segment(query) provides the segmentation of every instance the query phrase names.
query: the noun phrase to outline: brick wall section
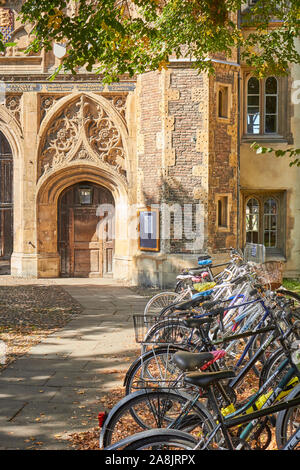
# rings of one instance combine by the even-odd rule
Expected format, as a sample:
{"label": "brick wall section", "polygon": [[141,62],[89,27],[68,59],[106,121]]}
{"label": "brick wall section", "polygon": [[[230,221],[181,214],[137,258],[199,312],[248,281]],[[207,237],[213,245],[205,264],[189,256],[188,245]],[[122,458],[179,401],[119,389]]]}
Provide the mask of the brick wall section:
{"label": "brick wall section", "polygon": [[[172,141],[176,158],[174,166],[170,166],[168,170],[168,177],[165,183],[165,198],[168,203],[190,204],[194,205],[198,203],[194,197],[194,188],[201,185],[202,177],[193,175],[193,167],[201,165],[202,161],[202,154],[196,148],[197,129],[201,126],[202,117],[199,111],[199,103],[192,100],[192,89],[203,87],[203,80],[194,69],[172,69],[170,82],[171,88],[179,91],[179,100],[169,102],[169,115],[175,117]],[[186,229],[182,240],[176,240],[172,239],[170,243],[170,253],[190,253],[194,250],[187,248],[191,240],[188,234],[189,231],[186,225]],[[196,231],[195,220],[193,216],[193,222],[189,229]]]}
{"label": "brick wall section", "polygon": [[141,76],[141,85],[139,101],[140,107],[140,132],[143,137],[143,151],[138,156],[138,166],[139,170],[142,175],[141,192],[142,192],[145,204],[156,204],[160,202],[162,197],[162,180],[160,171],[161,167],[161,150],[157,150],[156,139],[157,133],[161,131],[162,124],[161,119],[159,106],[161,99],[161,92],[159,80],[159,72],[151,72]]}
{"label": "brick wall section", "polygon": [[[208,209],[209,217],[208,221],[209,241],[209,248],[211,252],[217,252],[221,249],[228,248],[236,246],[237,230],[237,202],[238,180],[238,164],[237,131],[238,115],[237,76],[234,68],[220,65],[216,67],[216,75],[210,78],[210,141],[209,164],[209,202]],[[229,84],[231,87],[230,112],[229,119],[225,121],[218,119],[217,100],[217,84]],[[216,196],[219,194],[228,194],[231,203],[229,209],[229,221],[227,231],[218,230],[217,225],[217,211]]]}
{"label": "brick wall section", "polygon": [[[138,153],[138,166],[142,179],[141,186],[145,204],[166,203],[170,205],[178,204],[182,207],[189,204],[193,207],[193,222],[183,234],[183,238],[175,239],[173,235],[178,221],[175,216],[171,215],[171,240],[164,244],[165,253],[193,253],[208,250],[212,253],[227,247],[236,246],[237,194],[237,82],[234,68],[216,64],[216,76],[209,78],[188,67],[175,67],[170,70],[170,89],[179,92],[177,99],[170,99],[164,111],[170,117],[174,117],[174,126],[172,132],[172,150],[175,150],[175,161],[164,168],[163,153],[157,142],[157,137],[164,128],[162,115],[163,89],[164,83],[159,72],[152,72],[141,76],[139,97],[140,117],[139,133],[143,136],[143,150]],[[230,85],[231,95],[230,118],[225,122],[217,120],[217,83]],[[217,230],[216,222],[217,214],[216,195],[221,193],[230,195],[230,219],[228,228],[225,232]],[[192,247],[192,235],[196,230],[195,209],[199,202],[203,204],[205,213],[204,244],[201,249]]]}

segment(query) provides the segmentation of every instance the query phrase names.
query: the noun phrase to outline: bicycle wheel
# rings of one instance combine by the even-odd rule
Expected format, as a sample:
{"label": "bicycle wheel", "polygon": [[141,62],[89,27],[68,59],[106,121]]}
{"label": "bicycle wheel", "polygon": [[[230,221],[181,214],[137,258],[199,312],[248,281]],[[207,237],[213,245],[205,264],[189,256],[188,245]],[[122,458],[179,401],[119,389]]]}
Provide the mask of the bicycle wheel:
{"label": "bicycle wheel", "polygon": [[190,435],[186,433],[178,433],[178,430],[176,433],[169,430],[170,431],[159,432],[153,433],[152,431],[150,435],[141,436],[137,435],[135,440],[128,445],[124,446],[123,450],[164,450],[162,451],[171,450],[190,450],[194,449],[197,444],[197,440]]}
{"label": "bicycle wheel", "polygon": [[[276,441],[278,449],[280,449],[285,446],[289,439],[294,433],[300,425],[300,410],[298,406],[285,410],[279,412],[276,421],[276,431],[275,433],[276,437]],[[300,394],[300,384],[293,389],[287,397],[286,400],[298,397]],[[298,443],[297,449],[299,449],[300,443]]]}
{"label": "bicycle wheel", "polygon": [[144,310],[144,314],[145,324],[147,321],[147,317],[150,316],[154,316],[159,314],[163,308],[177,301],[178,298],[181,298],[181,294],[174,292],[163,292],[154,296],[148,301]]}
{"label": "bicycle wheel", "polygon": [[172,450],[192,450],[197,443],[197,439],[190,435],[181,431],[175,430],[156,429],[142,432],[121,440],[116,443],[106,447],[104,450],[145,450],[149,449],[158,450],[158,449],[165,450],[169,449]]}
{"label": "bicycle wheel", "polygon": [[[286,357],[285,352],[281,349],[279,349],[273,353],[268,359],[264,365],[260,373],[259,382],[259,387],[261,387],[273,374]],[[286,373],[290,367],[290,366],[289,362],[286,367],[276,379],[276,383],[272,384],[272,386],[277,385],[280,380]]]}
{"label": "bicycle wheel", "polygon": [[152,344],[156,344],[158,345],[167,343],[168,344],[184,346],[184,348],[188,348],[189,350],[193,350],[201,346],[201,340],[196,330],[187,326],[179,319],[174,318],[170,318],[158,322],[149,329],[144,339],[144,343]]}
{"label": "bicycle wheel", "polygon": [[125,390],[125,394],[128,395],[139,389],[142,389],[156,386],[161,388],[175,384],[182,372],[172,363],[172,358],[175,353],[184,349],[173,346],[167,346],[160,348],[152,348],[133,362],[127,372],[124,382]]}
{"label": "bicycle wheel", "polygon": [[124,438],[145,430],[156,428],[162,428],[171,427],[175,420],[182,412],[183,408],[189,406],[186,410],[176,429],[185,431],[197,436],[205,436],[214,427],[214,420],[209,412],[202,403],[198,402],[193,405],[193,397],[182,391],[175,392],[171,390],[142,390],[134,393],[125,397],[112,409],[107,418],[102,429],[100,437],[100,445],[105,447],[119,441]]}

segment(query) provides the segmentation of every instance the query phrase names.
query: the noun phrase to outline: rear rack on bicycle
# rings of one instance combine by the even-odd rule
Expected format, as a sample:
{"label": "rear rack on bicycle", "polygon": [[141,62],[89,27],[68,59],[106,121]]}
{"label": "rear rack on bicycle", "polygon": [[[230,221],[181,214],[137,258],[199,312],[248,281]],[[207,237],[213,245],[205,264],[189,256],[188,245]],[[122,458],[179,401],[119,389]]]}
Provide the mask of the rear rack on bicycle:
{"label": "rear rack on bicycle", "polygon": [[151,344],[165,344],[182,345],[193,344],[195,339],[194,337],[195,333],[191,328],[184,326],[181,320],[173,317],[161,320],[159,317],[155,316],[147,317],[147,321],[145,324],[144,315],[133,315],[133,319],[136,343]]}
{"label": "rear rack on bicycle", "polygon": [[160,389],[169,390],[187,390],[187,385],[183,382],[183,377],[177,378],[179,377],[170,378],[172,377],[163,378],[159,379],[155,378],[147,377],[148,371],[144,375],[144,377],[139,377],[139,379],[133,382],[130,389],[135,390],[156,389],[156,388]]}

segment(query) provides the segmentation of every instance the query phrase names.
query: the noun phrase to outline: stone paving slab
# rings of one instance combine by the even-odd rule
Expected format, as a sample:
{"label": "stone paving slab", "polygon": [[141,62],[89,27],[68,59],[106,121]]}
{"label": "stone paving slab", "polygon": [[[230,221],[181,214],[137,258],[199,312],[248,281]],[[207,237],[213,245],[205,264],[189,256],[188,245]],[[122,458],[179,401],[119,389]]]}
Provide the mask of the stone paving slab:
{"label": "stone paving slab", "polygon": [[[112,389],[122,385],[124,376],[130,364],[136,357],[140,348],[135,342],[132,319],[132,313],[142,313],[147,299],[136,294],[132,289],[109,280],[80,280],[44,280],[40,282],[44,285],[58,283],[83,306],[83,313],[77,316],[61,330],[49,336],[41,343],[35,346],[24,356],[12,364],[0,374],[0,449],[25,449],[32,448],[49,450],[71,449],[65,435],[71,432],[78,432],[97,426],[97,415],[101,408],[101,397]],[[29,281],[23,284],[30,285]]]}

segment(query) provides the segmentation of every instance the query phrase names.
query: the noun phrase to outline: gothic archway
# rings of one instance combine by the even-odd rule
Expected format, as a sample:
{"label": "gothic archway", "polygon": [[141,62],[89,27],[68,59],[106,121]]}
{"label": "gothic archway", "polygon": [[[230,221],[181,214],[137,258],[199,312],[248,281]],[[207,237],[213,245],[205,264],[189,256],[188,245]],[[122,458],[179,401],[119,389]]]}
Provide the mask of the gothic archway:
{"label": "gothic archway", "polygon": [[121,239],[127,231],[126,213],[128,206],[128,184],[130,176],[129,159],[129,138],[124,118],[112,105],[108,100],[101,96],[90,93],[79,93],[70,95],[62,98],[52,106],[43,120],[40,128],[37,161],[37,231],[38,273],[39,277],[59,277],[61,270],[61,255],[58,251],[58,235],[57,231],[58,215],[58,201],[63,192],[72,186],[83,181],[102,186],[110,191],[115,202],[116,235],[115,246],[115,254],[121,256],[129,252],[129,242]]}
{"label": "gothic archway", "polygon": [[[61,272],[61,254],[58,248],[59,241],[58,226],[58,212],[59,200],[69,188],[82,182],[86,182],[90,185],[94,185],[101,186],[112,195],[115,207],[115,231],[114,256],[124,257],[130,251],[129,246],[129,241],[126,235],[128,230],[128,217],[126,213],[129,206],[128,195],[128,189],[124,179],[112,172],[98,167],[94,164],[83,163],[79,164],[74,163],[67,167],[54,172],[38,186],[37,205],[37,227],[38,277],[59,277]],[[112,268],[114,276],[116,271]]]}

